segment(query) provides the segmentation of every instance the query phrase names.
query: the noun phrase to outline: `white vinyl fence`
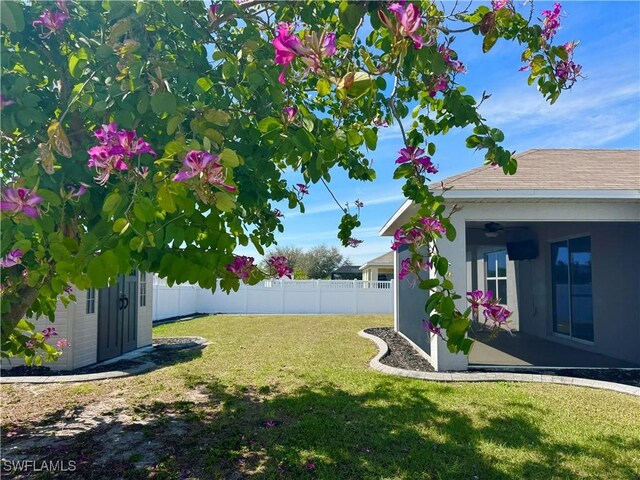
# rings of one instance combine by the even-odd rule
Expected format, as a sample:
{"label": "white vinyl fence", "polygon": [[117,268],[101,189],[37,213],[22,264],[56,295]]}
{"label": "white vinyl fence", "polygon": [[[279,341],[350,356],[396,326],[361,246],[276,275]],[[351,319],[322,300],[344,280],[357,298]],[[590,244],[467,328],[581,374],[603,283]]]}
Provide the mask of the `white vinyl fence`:
{"label": "white vinyl fence", "polygon": [[153,291],[153,321],[199,313],[258,314],[348,314],[393,313],[393,281],[327,280],[265,280],[254,286],[241,285],[238,291],[227,294],[217,288],[215,293],[196,286],[185,284],[170,287],[162,280],[154,278]]}

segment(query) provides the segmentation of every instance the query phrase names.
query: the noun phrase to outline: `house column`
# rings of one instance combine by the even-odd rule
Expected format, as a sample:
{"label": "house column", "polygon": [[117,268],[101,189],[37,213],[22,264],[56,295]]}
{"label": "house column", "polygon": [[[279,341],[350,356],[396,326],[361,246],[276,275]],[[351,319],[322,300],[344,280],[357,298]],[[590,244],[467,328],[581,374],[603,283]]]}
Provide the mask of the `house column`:
{"label": "house column", "polygon": [[378,279],[378,267],[373,267],[371,270],[371,276],[370,280],[373,281],[377,281]]}
{"label": "house column", "polygon": [[[448,259],[449,265],[450,280],[454,283],[456,291],[462,298],[455,301],[456,307],[462,313],[466,308],[467,275],[466,240],[464,210],[455,214],[450,218],[457,233],[456,239],[452,242],[444,238],[437,242],[439,253]],[[442,371],[467,370],[468,364],[468,357],[462,353],[452,354],[448,349],[445,341],[439,336],[431,335],[430,354],[435,371]]]}

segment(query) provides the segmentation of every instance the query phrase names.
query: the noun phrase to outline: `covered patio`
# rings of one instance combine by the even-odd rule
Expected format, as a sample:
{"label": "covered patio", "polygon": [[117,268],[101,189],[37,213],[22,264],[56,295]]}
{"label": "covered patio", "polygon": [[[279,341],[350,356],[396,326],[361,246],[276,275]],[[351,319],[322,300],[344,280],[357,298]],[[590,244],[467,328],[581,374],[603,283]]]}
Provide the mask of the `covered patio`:
{"label": "covered patio", "polygon": [[489,336],[488,332],[481,332],[477,335],[473,336],[476,341],[469,355],[469,368],[502,367],[524,367],[597,368],[640,368],[640,365],[624,361],[600,354],[564,345],[520,332],[515,332],[511,335],[505,331],[501,331],[495,337]]}

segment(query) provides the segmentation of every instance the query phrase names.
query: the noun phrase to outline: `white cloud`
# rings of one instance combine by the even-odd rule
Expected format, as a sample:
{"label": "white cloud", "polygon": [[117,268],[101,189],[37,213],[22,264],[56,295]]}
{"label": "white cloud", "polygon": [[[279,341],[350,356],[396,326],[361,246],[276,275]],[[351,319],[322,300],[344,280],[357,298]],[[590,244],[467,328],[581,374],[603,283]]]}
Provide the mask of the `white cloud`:
{"label": "white cloud", "polygon": [[[289,212],[285,216],[285,218],[293,218],[305,215],[304,216],[322,213],[333,212],[339,212],[339,206],[334,202],[328,202],[328,203],[312,206],[306,209],[304,215],[298,211]],[[366,198],[360,199],[364,204],[365,207],[370,206],[398,202],[405,199],[404,195],[398,194],[374,198]]]}

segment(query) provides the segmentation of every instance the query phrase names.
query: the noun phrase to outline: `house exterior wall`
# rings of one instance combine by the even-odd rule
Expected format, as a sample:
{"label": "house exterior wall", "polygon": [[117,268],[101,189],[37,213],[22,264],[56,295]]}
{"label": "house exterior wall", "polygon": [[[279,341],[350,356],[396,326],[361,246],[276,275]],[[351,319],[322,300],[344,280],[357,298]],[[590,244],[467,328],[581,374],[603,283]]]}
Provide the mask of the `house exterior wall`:
{"label": "house exterior wall", "polygon": [[[570,198],[535,200],[529,198],[496,200],[479,198],[465,200],[458,197],[454,202],[463,208],[452,217],[459,235],[454,242],[439,241],[440,251],[451,261],[450,272],[458,292],[465,292],[472,288],[484,288],[484,272],[481,251],[467,251],[465,228],[466,222],[532,222],[539,237],[539,256],[537,260],[510,262],[510,289],[516,293],[509,298],[517,303],[519,329],[525,333],[640,364],[640,255],[640,204],[637,200],[577,199]],[[594,306],[594,329],[595,341],[592,345],[571,341],[551,334],[552,324],[550,278],[549,241],[560,239],[565,235],[583,235],[591,235]],[[429,353],[436,370],[458,369],[456,356],[433,345],[440,339],[432,339],[430,351],[425,349],[418,334],[424,313],[417,308],[424,304],[424,292],[399,286],[398,291],[396,322],[398,330]],[[456,302],[457,309],[464,310],[467,305],[463,298]],[[454,365],[442,368],[438,365]],[[400,252],[398,260],[404,258]]]}
{"label": "house exterior wall", "polygon": [[[426,353],[430,354],[430,344],[429,337],[422,325],[422,320],[427,317],[424,307],[428,298],[428,293],[415,286],[406,278],[397,282],[398,300],[396,318],[396,330],[404,335]],[[396,254],[398,266],[405,259],[411,256],[407,246],[403,245],[398,250]]]}
{"label": "house exterior wall", "polygon": [[[538,236],[540,253],[537,259],[518,262],[517,278],[521,302],[519,306],[520,328],[522,332],[635,363],[640,364],[640,248],[640,223],[578,223],[532,224],[532,228]],[[550,246],[551,242],[583,236],[591,236],[594,333],[594,343],[576,342],[553,333],[552,310]]]}

